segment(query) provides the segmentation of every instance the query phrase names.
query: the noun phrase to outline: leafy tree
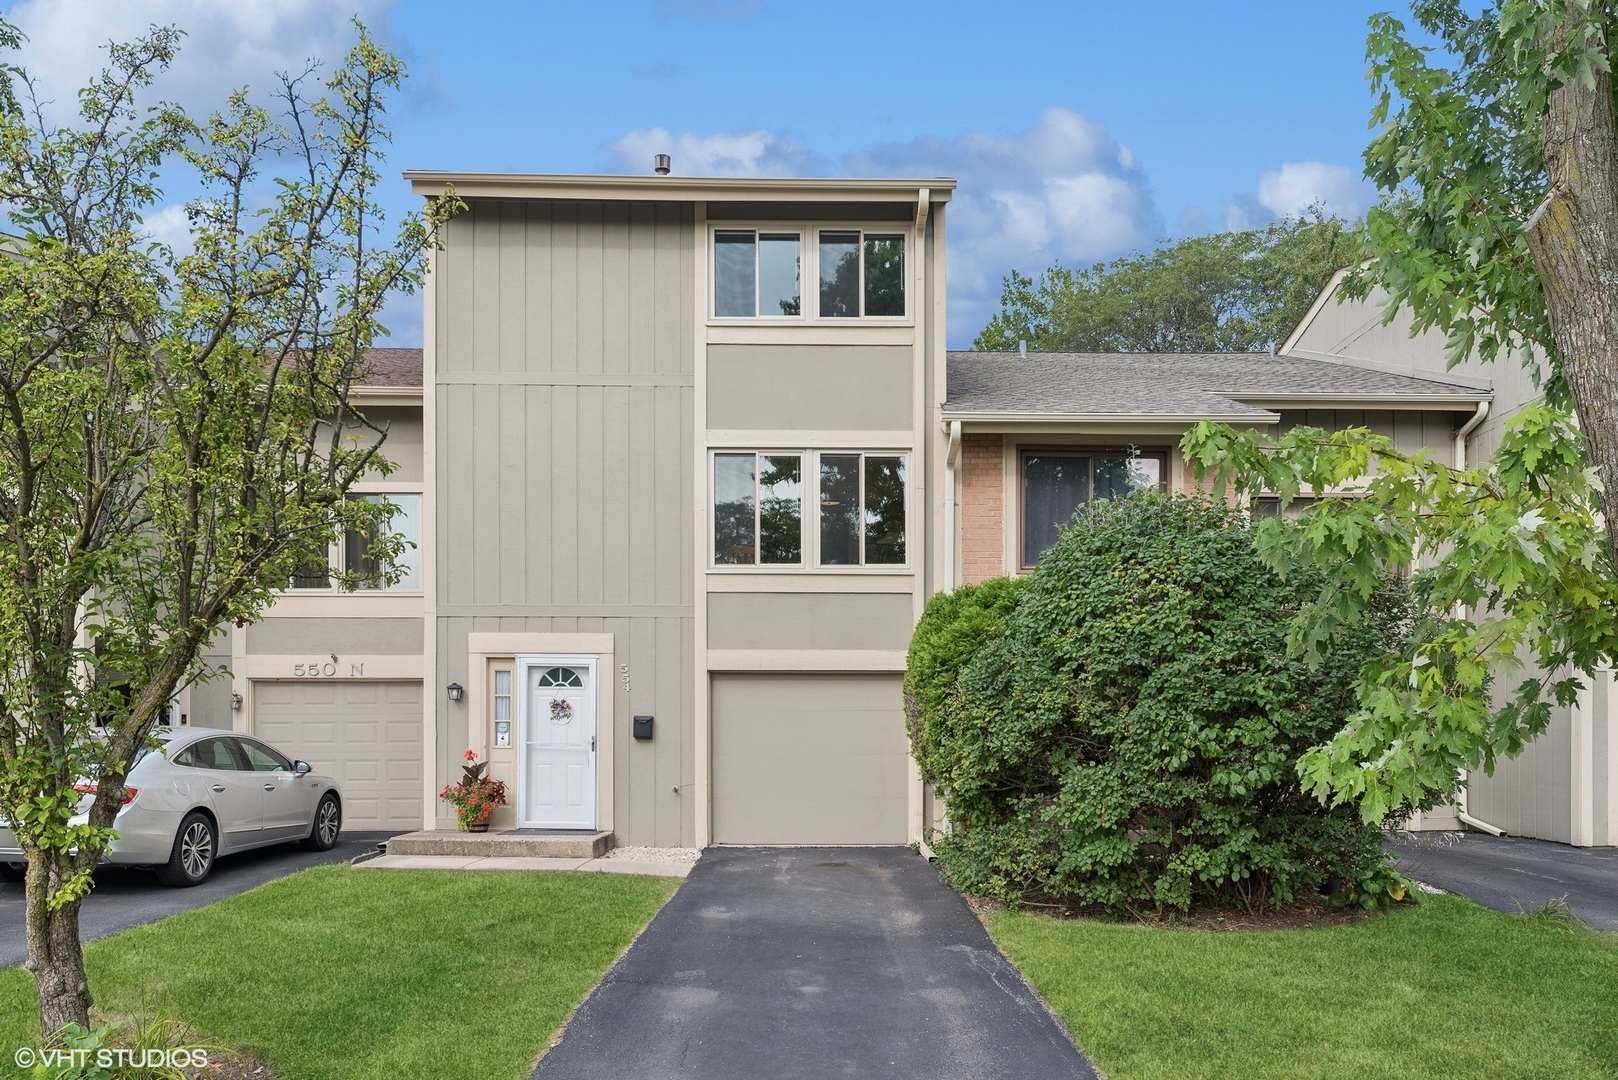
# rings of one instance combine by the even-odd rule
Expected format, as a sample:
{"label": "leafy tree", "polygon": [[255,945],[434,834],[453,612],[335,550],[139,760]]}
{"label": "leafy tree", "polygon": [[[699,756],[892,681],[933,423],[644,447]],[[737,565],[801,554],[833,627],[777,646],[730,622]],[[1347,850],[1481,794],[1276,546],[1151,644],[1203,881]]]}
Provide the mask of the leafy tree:
{"label": "leafy tree", "polygon": [[1360,243],[1356,228],[1316,210],[1305,216],[1280,220],[1261,230],[1223,233],[1185,239],[1108,263],[1077,270],[1057,265],[1033,280],[1015,271],[1005,280],[1001,309],[974,341],[974,348],[988,350],[1016,349],[1020,340],[1041,351],[1115,352],[1273,351],[1293,328],[1334,271],[1355,259]]}
{"label": "leafy tree", "polygon": [[[281,79],[274,113],[240,93],[201,123],[171,104],[144,109],[137,99],[175,55],[181,34],[157,27],[135,42],[109,46],[109,68],[80,92],[74,121],[51,124],[25,69],[0,67],[0,202],[16,235],[0,251],[0,657],[0,807],[26,855],[27,966],[38,984],[43,1031],[88,1022],[89,998],[78,931],[78,911],[124,798],[124,778],[177,689],[199,675],[200,652],[225,624],[255,619],[295,570],[347,526],[377,533],[373,554],[397,553],[383,503],[344,497],[361,475],[391,468],[379,449],[387,432],[348,404],[385,295],[417,283],[424,251],[454,202],[452,195],[404,222],[391,242],[377,239],[382,220],[374,201],[386,95],[400,84],[402,66],[359,27],[357,44],[315,97],[311,71]],[[144,238],[142,220],[161,198],[155,179],[161,167],[192,168],[203,193],[187,205],[193,251],[182,256]],[[82,822],[75,784],[87,779],[96,787]],[[18,48],[16,29],[0,22],[0,45]],[[256,187],[273,176],[276,194],[263,201]]]}
{"label": "leafy tree", "polygon": [[1323,589],[1295,626],[1291,647],[1300,655],[1319,656],[1360,616],[1372,581],[1385,570],[1412,571],[1421,618],[1403,655],[1365,668],[1348,724],[1302,765],[1309,785],[1324,798],[1357,801],[1368,818],[1401,806],[1425,807],[1454,794],[1459,768],[1489,770],[1546,729],[1552,701],[1568,706],[1599,664],[1618,655],[1618,580],[1613,563],[1618,522],[1618,309],[1612,302],[1618,271],[1618,139],[1610,61],[1618,19],[1609,5],[1582,0],[1502,0],[1478,10],[1451,0],[1417,0],[1410,6],[1417,25],[1443,47],[1438,53],[1411,40],[1405,25],[1387,14],[1372,18],[1368,49],[1378,131],[1365,154],[1367,173],[1387,195],[1366,219],[1368,264],[1348,281],[1348,296],[1386,289],[1388,319],[1402,306],[1413,316],[1413,333],[1435,328],[1447,334],[1450,357],[1522,362],[1541,379],[1545,399],[1520,412],[1488,466],[1456,471],[1430,454],[1403,455],[1368,431],[1295,431],[1274,445],[1207,424],[1187,435],[1186,454],[1248,491],[1362,487],[1367,498],[1319,501],[1301,524],[1261,526],[1260,548],[1275,569],[1308,564],[1325,574]]}
{"label": "leafy tree", "polygon": [[1120,910],[1187,909],[1196,903],[1278,905],[1335,879],[1374,899],[1399,890],[1387,871],[1379,828],[1343,808],[1327,808],[1301,788],[1296,769],[1300,755],[1337,729],[1363,660],[1392,651],[1404,625],[1399,589],[1379,587],[1379,602],[1318,666],[1284,656],[1287,627],[1316,584],[1307,574],[1285,580],[1260,563],[1239,510],[1196,499],[1145,492],[1085,506],[1029,576],[1015,585],[1004,580],[933,598],[913,640],[906,679],[915,756],[947,805],[952,830],[932,839],[942,867],[957,886],[974,893]]}

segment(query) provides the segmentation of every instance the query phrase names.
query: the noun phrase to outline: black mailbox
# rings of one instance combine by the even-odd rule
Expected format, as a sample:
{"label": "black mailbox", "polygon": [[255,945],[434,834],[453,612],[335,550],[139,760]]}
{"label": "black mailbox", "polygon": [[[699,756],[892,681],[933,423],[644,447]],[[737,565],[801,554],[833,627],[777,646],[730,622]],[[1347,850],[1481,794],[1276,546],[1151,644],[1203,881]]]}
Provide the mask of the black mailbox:
{"label": "black mailbox", "polygon": [[632,732],[633,738],[640,740],[649,740],[653,738],[653,727],[654,717],[649,715],[638,715],[633,717],[633,723]]}

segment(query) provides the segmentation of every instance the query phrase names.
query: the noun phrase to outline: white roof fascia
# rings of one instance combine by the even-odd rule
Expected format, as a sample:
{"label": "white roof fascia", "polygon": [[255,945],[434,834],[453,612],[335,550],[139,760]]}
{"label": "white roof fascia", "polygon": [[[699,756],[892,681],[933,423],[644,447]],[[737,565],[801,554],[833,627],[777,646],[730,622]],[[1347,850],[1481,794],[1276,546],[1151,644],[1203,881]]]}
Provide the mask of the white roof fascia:
{"label": "white roof fascia", "polygon": [[581,200],[631,199],[640,201],[717,202],[845,202],[900,201],[915,203],[925,190],[929,202],[948,202],[957,182],[950,178],[889,179],[805,178],[713,178],[624,175],[515,174],[411,170],[403,173],[417,195],[430,196],[441,194],[446,185],[453,185],[458,196],[465,198],[535,198]]}

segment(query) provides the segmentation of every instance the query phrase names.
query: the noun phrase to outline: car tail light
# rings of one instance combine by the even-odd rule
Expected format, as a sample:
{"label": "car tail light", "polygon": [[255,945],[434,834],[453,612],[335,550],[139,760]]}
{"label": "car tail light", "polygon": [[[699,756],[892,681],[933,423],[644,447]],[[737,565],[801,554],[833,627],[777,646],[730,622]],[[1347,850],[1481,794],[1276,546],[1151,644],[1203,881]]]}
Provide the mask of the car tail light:
{"label": "car tail light", "polygon": [[[95,784],[76,784],[73,789],[80,794],[95,795],[99,791]],[[125,786],[122,805],[128,805],[138,794],[138,789]]]}

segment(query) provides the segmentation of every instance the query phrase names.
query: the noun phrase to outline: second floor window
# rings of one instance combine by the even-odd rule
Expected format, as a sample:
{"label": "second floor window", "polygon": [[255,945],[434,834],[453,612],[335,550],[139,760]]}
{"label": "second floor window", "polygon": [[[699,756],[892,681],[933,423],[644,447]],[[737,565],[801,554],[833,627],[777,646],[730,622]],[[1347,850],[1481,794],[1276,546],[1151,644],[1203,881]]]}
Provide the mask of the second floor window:
{"label": "second floor window", "polygon": [[[715,453],[713,460],[713,562],[715,566],[903,566],[907,563],[905,457],[893,454],[806,451],[801,453]],[[805,504],[819,508],[806,515]]]}

